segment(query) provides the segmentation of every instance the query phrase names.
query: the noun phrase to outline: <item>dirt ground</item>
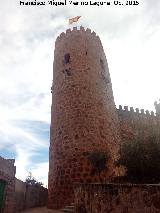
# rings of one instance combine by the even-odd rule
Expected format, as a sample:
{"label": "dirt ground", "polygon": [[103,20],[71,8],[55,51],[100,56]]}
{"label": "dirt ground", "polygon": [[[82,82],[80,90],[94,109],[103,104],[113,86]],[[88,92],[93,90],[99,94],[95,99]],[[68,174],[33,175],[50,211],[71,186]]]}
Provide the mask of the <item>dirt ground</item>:
{"label": "dirt ground", "polygon": [[45,207],[41,207],[39,208],[34,208],[23,211],[19,212],[22,213],[62,213],[62,211],[58,210],[54,210],[48,209]]}

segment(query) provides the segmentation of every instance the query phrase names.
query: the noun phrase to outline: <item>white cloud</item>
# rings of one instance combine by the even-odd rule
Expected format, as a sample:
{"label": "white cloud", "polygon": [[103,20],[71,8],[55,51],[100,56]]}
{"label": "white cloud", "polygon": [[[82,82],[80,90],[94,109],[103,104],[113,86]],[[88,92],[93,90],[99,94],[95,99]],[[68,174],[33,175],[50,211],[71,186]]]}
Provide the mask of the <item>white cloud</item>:
{"label": "white cloud", "polygon": [[43,183],[45,188],[47,186],[48,188],[48,171],[49,167],[48,162],[44,162],[44,163],[35,164],[31,169],[32,176],[37,178],[38,181]]}

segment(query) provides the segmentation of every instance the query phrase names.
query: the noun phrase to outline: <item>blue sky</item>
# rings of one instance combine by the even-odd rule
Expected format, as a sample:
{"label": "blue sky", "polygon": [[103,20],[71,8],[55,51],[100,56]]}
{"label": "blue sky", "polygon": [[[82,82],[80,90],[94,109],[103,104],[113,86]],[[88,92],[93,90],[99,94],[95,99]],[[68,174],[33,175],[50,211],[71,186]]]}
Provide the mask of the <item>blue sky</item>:
{"label": "blue sky", "polygon": [[51,97],[50,89],[52,82],[52,71],[54,52],[54,43],[57,36],[68,28],[68,19],[78,15],[82,16],[78,23],[72,25],[71,27],[82,25],[93,30],[100,36],[106,55],[108,61],[116,105],[125,105],[142,108],[150,110],[154,110],[153,101],[160,99],[160,86],[159,82],[160,62],[159,58],[160,42],[160,15],[159,11],[160,5],[160,1],[156,0],[139,0],[140,4],[137,6],[110,6],[106,7],[90,6],[65,6],[54,7],[47,5],[43,7],[29,6],[19,7],[19,0],[2,0],[0,18],[2,20],[0,24],[0,126],[0,155],[7,158],[15,158],[17,170],[16,176],[24,181],[29,171],[32,172],[33,176],[47,185],[50,117]]}

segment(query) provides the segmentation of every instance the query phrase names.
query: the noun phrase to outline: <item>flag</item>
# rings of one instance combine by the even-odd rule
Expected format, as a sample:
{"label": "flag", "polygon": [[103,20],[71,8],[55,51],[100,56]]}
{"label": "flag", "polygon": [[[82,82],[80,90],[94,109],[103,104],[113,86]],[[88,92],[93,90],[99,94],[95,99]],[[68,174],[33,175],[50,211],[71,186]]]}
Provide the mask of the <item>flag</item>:
{"label": "flag", "polygon": [[72,24],[73,22],[77,22],[81,16],[79,16],[69,19],[69,24]]}

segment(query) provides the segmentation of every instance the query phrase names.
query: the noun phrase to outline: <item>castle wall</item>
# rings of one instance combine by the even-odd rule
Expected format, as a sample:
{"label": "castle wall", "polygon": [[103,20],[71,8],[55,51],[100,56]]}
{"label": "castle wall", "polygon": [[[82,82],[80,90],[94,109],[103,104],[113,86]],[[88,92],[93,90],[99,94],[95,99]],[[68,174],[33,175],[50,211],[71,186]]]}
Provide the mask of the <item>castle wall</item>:
{"label": "castle wall", "polygon": [[129,184],[86,184],[75,187],[75,213],[106,213],[110,212],[115,213],[143,213],[141,212],[148,213],[160,213],[160,185],[145,185],[133,184],[135,185]]}
{"label": "castle wall", "polygon": [[61,34],[57,39],[55,45],[53,75],[52,97],[51,118],[50,150],[49,169],[49,191],[48,208],[60,208],[72,202],[73,202],[73,183],[100,182],[98,175],[91,176],[91,166],[86,155],[96,150],[106,152],[109,156],[109,161],[107,164],[108,170],[102,174],[102,178],[106,180],[113,176],[116,176],[116,171],[117,172],[113,163],[117,157],[118,148],[120,143],[118,120],[118,118],[113,96],[111,81],[107,62],[103,48],[99,38],[96,34],[88,29],[86,31],[81,26],[81,30],[74,29]]}
{"label": "castle wall", "polygon": [[25,183],[22,181],[18,179],[16,179],[15,184],[15,204],[16,202],[15,207],[16,212],[19,211],[21,211],[25,209],[25,203],[26,195],[25,197],[26,193],[26,183]]}
{"label": "castle wall", "polygon": [[35,207],[44,206],[46,206],[47,202],[47,200],[48,190],[45,188],[41,186],[27,185],[27,183],[22,181],[18,179],[16,179],[15,186],[15,208],[16,212],[18,212],[27,209]]}
{"label": "castle wall", "polygon": [[160,117],[153,112],[149,112],[148,110],[144,111],[144,109],[139,110],[138,108],[134,109],[131,107],[129,108],[126,106],[125,105],[123,109],[121,105],[120,105],[118,110],[117,111],[119,119],[119,126],[120,126],[122,142],[124,142],[134,138],[136,138],[144,140],[151,135],[155,134],[155,135],[159,136],[160,132]]}
{"label": "castle wall", "polygon": [[[16,167],[14,165],[14,160],[10,159],[7,160],[1,157],[0,158],[0,181],[4,181],[6,183],[4,197],[4,213],[12,213],[14,212],[15,204],[15,177]],[[0,210],[1,212],[1,208]]]}

